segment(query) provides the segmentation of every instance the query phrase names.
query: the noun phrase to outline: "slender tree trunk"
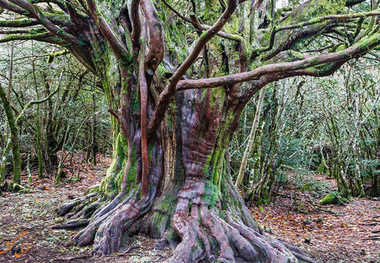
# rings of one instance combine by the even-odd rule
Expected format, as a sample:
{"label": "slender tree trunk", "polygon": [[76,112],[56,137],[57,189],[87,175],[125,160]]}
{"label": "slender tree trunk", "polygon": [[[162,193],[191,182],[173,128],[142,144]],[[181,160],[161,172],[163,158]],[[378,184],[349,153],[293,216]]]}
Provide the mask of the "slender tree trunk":
{"label": "slender tree trunk", "polygon": [[96,116],[96,103],[95,90],[92,95],[92,108],[93,112],[92,125],[92,148],[91,146],[92,152],[92,162],[95,167],[97,164],[96,157],[98,150],[98,144],[96,136],[97,119]]}
{"label": "slender tree trunk", "polygon": [[0,192],[2,187],[5,180],[7,164],[8,160],[8,156],[10,151],[11,145],[11,138],[8,138],[2,152],[2,157],[0,167]]}
{"label": "slender tree trunk", "polygon": [[8,85],[7,98],[9,102],[10,104],[11,102],[11,94],[13,78],[13,72],[14,48],[14,41],[11,42],[10,60],[8,76]]}
{"label": "slender tree trunk", "polygon": [[[45,162],[46,166],[49,166],[47,170],[53,171],[58,165],[58,158],[57,153],[59,144],[56,138],[55,129],[56,124],[53,117],[54,112],[53,111],[53,107],[52,100],[49,98],[47,101],[45,109],[46,111],[45,137],[46,141],[45,144],[46,150],[46,158]],[[47,96],[51,93],[51,89],[49,81],[44,73],[43,75],[45,92],[45,96]]]}
{"label": "slender tree trunk", "polygon": [[6,116],[7,116],[8,123],[10,131],[10,140],[12,149],[13,161],[13,172],[12,183],[15,185],[19,185],[20,183],[21,161],[19,144],[18,129],[15,120],[14,114],[12,110],[6,94],[3,88],[0,85],[0,98],[2,102]]}
{"label": "slender tree trunk", "polygon": [[40,115],[40,106],[38,103],[36,113],[36,136],[37,141],[36,145],[37,149],[38,170],[38,176],[39,178],[43,178],[43,160],[42,151],[41,134]]}
{"label": "slender tree trunk", "polygon": [[[38,178],[43,178],[43,146],[41,140],[42,135],[41,134],[41,122],[40,109],[40,105],[39,103],[37,104],[36,115],[36,143],[37,156],[38,164]],[[36,75],[35,64],[33,60],[32,64],[32,68],[34,84],[35,94],[36,92],[36,99],[39,100],[39,94],[37,80]]]}
{"label": "slender tree trunk", "polygon": [[265,88],[261,89],[257,101],[256,109],[254,119],[252,125],[251,132],[250,132],[248,141],[242,160],[239,170],[238,176],[235,183],[235,187],[239,189],[244,177],[245,172],[248,161],[248,159],[251,153],[253,144],[255,140],[255,136],[256,132],[260,119],[261,111],[265,93]]}

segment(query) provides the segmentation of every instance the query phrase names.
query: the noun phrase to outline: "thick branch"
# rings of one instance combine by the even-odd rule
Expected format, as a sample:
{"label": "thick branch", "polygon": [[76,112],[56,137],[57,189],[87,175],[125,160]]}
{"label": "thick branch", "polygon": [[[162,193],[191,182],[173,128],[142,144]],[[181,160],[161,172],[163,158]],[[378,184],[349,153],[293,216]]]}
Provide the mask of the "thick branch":
{"label": "thick branch", "polygon": [[353,46],[341,51],[334,53],[325,54],[317,56],[312,56],[291,62],[276,63],[263,66],[260,67],[248,72],[239,73],[226,76],[212,78],[208,78],[196,80],[181,80],[178,84],[177,89],[178,91],[182,90],[198,88],[210,88],[236,84],[238,83],[245,82],[257,79],[263,75],[279,73],[284,73],[307,68],[327,63],[337,62],[357,57],[367,52],[372,48],[380,44],[380,33],[378,33],[373,36],[358,43]]}
{"label": "thick branch", "polygon": [[145,60],[146,67],[153,73],[156,69],[159,64],[163,60],[164,54],[164,39],[162,27],[153,4],[150,0],[143,0],[141,3],[143,11],[145,15],[149,32],[149,50]]}
{"label": "thick branch", "polygon": [[135,49],[138,49],[139,47],[139,38],[141,34],[141,25],[139,13],[139,8],[140,0],[132,0],[131,6],[132,34],[132,42]]}
{"label": "thick branch", "polygon": [[148,89],[147,82],[145,76],[145,56],[143,51],[140,51],[139,58],[139,76],[140,98],[141,107],[140,111],[141,131],[141,146],[142,168],[142,194],[145,198],[149,193],[149,166],[148,143],[147,137],[148,115]]}
{"label": "thick branch", "polygon": [[96,21],[103,36],[105,37],[112,49],[119,58],[123,60],[125,59],[128,60],[128,55],[129,53],[126,47],[123,43],[115,34],[105,19],[99,12],[96,7],[96,4],[91,0],[87,0],[87,4],[91,15],[94,21]]}
{"label": "thick branch", "polygon": [[161,93],[153,115],[153,117],[148,129],[148,134],[152,135],[158,128],[165,115],[165,113],[173,96],[175,93],[177,84],[186,72],[194,62],[209,40],[211,40],[223,27],[228,21],[231,17],[235,10],[237,6],[237,0],[229,0],[227,8],[225,10],[214,25],[200,36],[193,50],[169,80],[169,84],[165,88],[163,92]]}
{"label": "thick branch", "polygon": [[60,37],[65,40],[73,44],[78,44],[79,40],[74,36],[64,31],[51,22],[39,9],[32,4],[24,0],[10,0],[11,2],[27,11],[31,16],[42,24],[51,32],[55,35]]}
{"label": "thick branch", "polygon": [[315,24],[330,20],[350,20],[358,18],[362,18],[376,16],[380,16],[380,10],[376,10],[374,11],[349,14],[339,15],[328,15],[320,17],[303,22],[291,25],[280,27],[276,29],[276,32],[293,29],[299,28]]}
{"label": "thick branch", "polygon": [[12,5],[8,2],[10,1],[4,0],[0,0],[0,7],[4,8],[5,9],[21,15],[28,15],[28,12],[14,5]]}

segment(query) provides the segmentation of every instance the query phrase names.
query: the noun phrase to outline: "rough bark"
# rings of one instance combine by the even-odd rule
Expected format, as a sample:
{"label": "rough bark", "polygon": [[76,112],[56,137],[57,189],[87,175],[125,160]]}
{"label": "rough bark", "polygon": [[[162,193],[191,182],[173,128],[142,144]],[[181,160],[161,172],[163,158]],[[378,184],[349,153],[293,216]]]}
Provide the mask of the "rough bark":
{"label": "rough bark", "polygon": [[[119,134],[115,148],[116,158],[108,176],[102,183],[99,193],[62,206],[58,214],[77,218],[55,228],[75,228],[86,225],[74,238],[79,246],[94,244],[93,255],[110,254],[119,250],[123,235],[131,235],[142,232],[158,239],[157,248],[170,244],[176,250],[168,262],[197,262],[201,260],[227,262],[243,261],[252,262],[297,262],[297,256],[302,257],[284,244],[265,235],[256,223],[233,184],[227,170],[227,162],[225,155],[229,140],[236,127],[238,118],[247,100],[239,97],[238,93],[227,93],[223,87],[215,90],[191,90],[183,92],[182,96],[177,98],[177,113],[173,118],[175,125],[164,137],[165,129],[169,130],[168,125],[164,125],[156,138],[149,140],[150,151],[149,195],[142,194],[142,181],[135,185],[136,173],[142,173],[142,160],[135,157],[140,155],[140,141],[134,136],[141,136],[137,125],[132,140],[125,139],[124,135]],[[111,195],[109,190],[115,191],[115,186],[118,190]],[[127,150],[128,156],[119,150]],[[170,151],[162,150],[166,147],[170,147]],[[110,197],[103,202],[105,195]],[[116,187],[119,179],[120,185]]]}

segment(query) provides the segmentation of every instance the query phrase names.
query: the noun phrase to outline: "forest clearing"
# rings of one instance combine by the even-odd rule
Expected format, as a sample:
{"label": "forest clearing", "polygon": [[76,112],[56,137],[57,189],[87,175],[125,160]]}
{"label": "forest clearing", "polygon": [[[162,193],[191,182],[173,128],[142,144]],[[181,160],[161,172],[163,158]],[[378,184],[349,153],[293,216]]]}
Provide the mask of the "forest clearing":
{"label": "forest clearing", "polygon": [[379,262],[380,253],[379,211],[380,181],[380,0],[115,0],[0,0],[0,254],[0,261],[13,262],[134,262],[196,263],[201,262],[305,263],[328,262]]}

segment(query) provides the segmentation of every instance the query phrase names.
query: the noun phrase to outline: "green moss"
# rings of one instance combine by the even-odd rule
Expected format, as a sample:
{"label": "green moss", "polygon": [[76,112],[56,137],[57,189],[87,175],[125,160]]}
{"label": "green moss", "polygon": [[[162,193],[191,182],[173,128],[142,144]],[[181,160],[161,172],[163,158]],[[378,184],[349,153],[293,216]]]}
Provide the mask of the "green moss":
{"label": "green moss", "polygon": [[155,203],[153,211],[154,210],[158,210],[162,212],[162,213],[171,214],[174,212],[175,206],[177,202],[177,198],[176,195],[172,194],[174,195],[166,195],[162,197]]}
{"label": "green moss", "polygon": [[11,27],[9,26],[18,27],[29,26],[37,24],[34,20],[30,19],[24,19],[22,20],[13,20],[15,21],[9,20],[4,20],[0,21],[0,26],[3,27]]}
{"label": "green moss", "polygon": [[97,186],[93,187],[89,189],[89,193],[94,193],[99,192],[100,188],[100,186]]}
{"label": "green moss", "polygon": [[339,204],[348,203],[349,201],[349,199],[347,197],[347,193],[329,192],[325,197],[320,200],[320,204],[322,205],[333,204]]}
{"label": "green moss", "polygon": [[[150,224],[151,231],[154,238],[160,238],[163,236],[164,232],[169,235],[168,239],[175,238],[169,236],[175,235],[175,233],[170,233],[171,225],[171,221],[170,219],[173,214],[174,213],[177,201],[177,198],[175,194],[169,195],[162,196],[162,197],[156,201],[153,208],[151,213]],[[168,234],[168,230],[169,228],[169,232]]]}
{"label": "green moss", "polygon": [[127,187],[128,185],[130,189],[135,186],[136,186],[137,174],[137,159],[136,148],[137,147],[133,146],[132,151],[132,155],[131,166],[129,170],[129,173],[127,179]]}
{"label": "green moss", "polygon": [[[102,180],[100,187],[100,193],[105,196],[111,197],[116,195],[121,189],[121,184],[124,174],[124,168],[128,160],[127,151],[128,153],[128,143],[125,137],[119,132],[114,143],[113,150],[113,161],[111,165],[107,171],[106,177]],[[135,170],[130,169],[134,172]]]}
{"label": "green moss", "polygon": [[210,207],[214,207],[216,203],[220,201],[221,196],[221,192],[220,191],[216,185],[210,181],[205,185],[205,192],[202,198]]}

